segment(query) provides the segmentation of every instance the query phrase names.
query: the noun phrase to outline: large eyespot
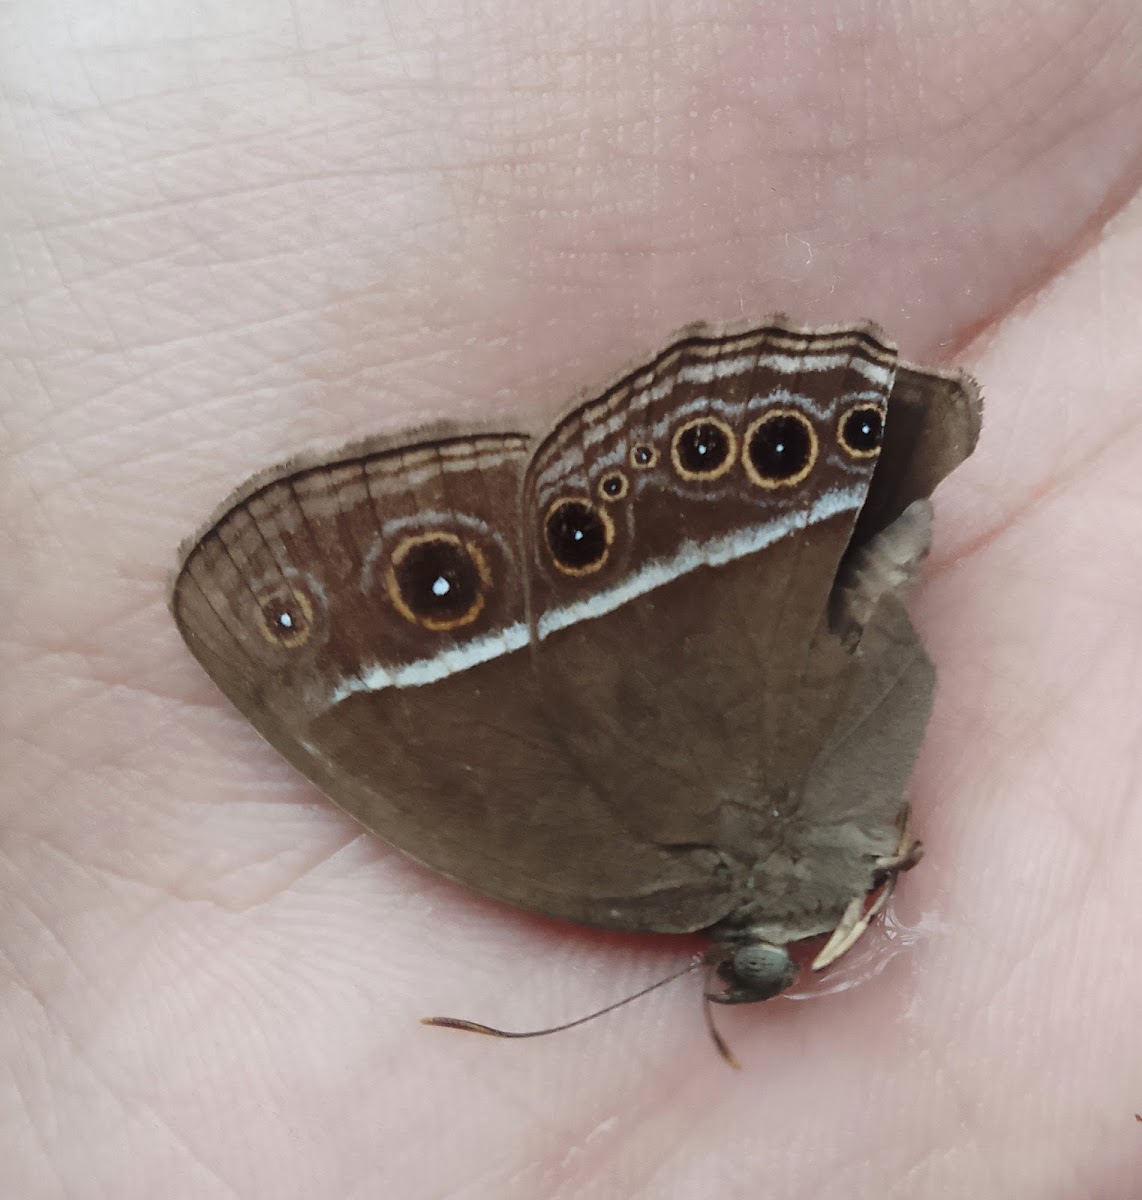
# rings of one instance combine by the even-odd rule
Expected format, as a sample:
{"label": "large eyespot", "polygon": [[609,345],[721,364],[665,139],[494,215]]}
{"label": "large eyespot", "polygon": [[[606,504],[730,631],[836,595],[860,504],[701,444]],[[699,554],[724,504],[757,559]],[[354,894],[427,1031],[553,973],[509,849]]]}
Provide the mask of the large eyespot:
{"label": "large eyespot", "polygon": [[812,425],[807,417],[795,409],[776,409],[768,412],[752,423],[746,432],[744,462],[748,476],[755,485],[769,489],[794,486],[802,482],[812,469],[818,455],[818,439]]}
{"label": "large eyespot", "polygon": [[606,472],[599,481],[598,490],[600,497],[605,500],[611,502],[623,499],[629,493],[629,481],[623,472],[617,469]]}
{"label": "large eyespot", "polygon": [[853,408],[841,418],[838,428],[838,438],[842,448],[855,458],[864,459],[875,457],[882,443],[884,426],[883,416],[878,406],[867,404],[860,404]]}
{"label": "large eyespot", "polygon": [[445,632],[469,625],[482,613],[492,580],[486,557],[477,545],[445,530],[406,536],[392,553],[385,574],[385,586],[390,600],[402,617],[419,627],[435,632]]}
{"label": "large eyespot", "polygon": [[679,426],[672,437],[671,456],[675,470],[680,477],[687,480],[714,480],[726,474],[733,465],[736,453],[736,438],[730,427],[720,419],[706,415],[692,419]]}
{"label": "large eyespot", "polygon": [[584,499],[561,499],[552,504],[548,510],[544,523],[544,532],[547,545],[555,566],[564,574],[576,576],[586,575],[599,570],[607,559],[614,536],[614,524],[608,513]]}
{"label": "large eyespot", "polygon": [[305,644],[312,634],[314,626],[314,608],[312,600],[301,587],[284,581],[257,595],[255,610],[259,631],[272,645],[285,649],[295,649]]}
{"label": "large eyespot", "polygon": [[658,453],[652,444],[638,443],[631,447],[628,456],[629,464],[637,470],[647,470],[653,468],[658,462]]}

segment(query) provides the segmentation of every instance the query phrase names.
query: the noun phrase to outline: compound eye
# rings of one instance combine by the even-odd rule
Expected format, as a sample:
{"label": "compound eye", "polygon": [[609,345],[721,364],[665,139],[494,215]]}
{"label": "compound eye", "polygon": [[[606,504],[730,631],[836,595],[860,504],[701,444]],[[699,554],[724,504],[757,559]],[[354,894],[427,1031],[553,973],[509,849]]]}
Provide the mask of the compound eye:
{"label": "compound eye", "polygon": [[764,942],[754,942],[737,947],[730,958],[719,965],[718,974],[727,984],[726,990],[720,994],[711,994],[709,998],[720,1003],[731,1004],[757,1002],[772,998],[791,987],[798,975],[798,967],[784,947]]}

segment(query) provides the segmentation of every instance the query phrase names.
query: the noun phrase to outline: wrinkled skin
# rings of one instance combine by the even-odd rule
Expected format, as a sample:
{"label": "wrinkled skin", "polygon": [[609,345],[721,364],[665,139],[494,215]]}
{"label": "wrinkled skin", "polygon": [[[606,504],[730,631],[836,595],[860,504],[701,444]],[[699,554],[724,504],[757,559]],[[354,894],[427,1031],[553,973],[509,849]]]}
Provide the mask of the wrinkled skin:
{"label": "wrinkled skin", "polygon": [[[0,697],[0,1195],[18,1197],[338,1198],[667,1198],[1127,1198],[1142,1178],[1142,895],[1139,749],[1142,732],[1142,198],[1142,13],[1135,0],[1026,5],[994,3],[573,5],[553,1],[382,5],[14,0],[0,45],[6,139],[0,443],[0,576],[5,614]],[[911,357],[963,361],[984,381],[987,409],[980,451],[937,493],[937,543],[912,609],[940,670],[937,707],[912,789],[926,860],[902,880],[894,908],[915,942],[859,987],[806,1002],[783,999],[718,1015],[744,1070],[731,1073],[702,1032],[694,977],[604,1020],[544,1041],[501,1043],[416,1024],[432,1011],[527,1027],[577,1016],[683,963],[695,942],[599,936],[476,901],[362,834],[265,748],[212,688],[177,638],[163,601],[175,547],[241,477],[302,447],[450,415],[552,409],[690,320],[761,316],[778,307],[805,321],[878,318]]]}

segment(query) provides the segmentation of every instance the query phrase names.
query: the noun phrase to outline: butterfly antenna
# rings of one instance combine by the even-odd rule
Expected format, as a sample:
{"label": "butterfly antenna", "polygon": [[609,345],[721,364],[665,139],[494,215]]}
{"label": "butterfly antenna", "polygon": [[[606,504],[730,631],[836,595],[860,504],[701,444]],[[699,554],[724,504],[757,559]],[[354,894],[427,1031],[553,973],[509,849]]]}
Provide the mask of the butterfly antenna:
{"label": "butterfly antenna", "polygon": [[[422,1024],[483,1034],[496,1037],[516,1039],[538,1037],[565,1031],[586,1023],[624,1006],[694,971],[705,964],[704,956],[697,956],[685,967],[665,977],[636,992],[587,1015],[559,1025],[531,1031],[506,1031],[464,1019],[449,1017],[421,1017]],[[724,1046],[715,1031],[715,1041],[720,1048]],[[728,1056],[728,1061],[734,1062],[731,1055],[723,1049],[723,1056]]]}
{"label": "butterfly antenna", "polygon": [[[713,998],[708,986],[703,993],[703,1009],[707,1030],[719,1054],[726,1063],[735,1070],[740,1070],[741,1066],[716,1026],[713,1015]],[[712,982],[716,973],[716,964],[711,963],[707,981]]]}

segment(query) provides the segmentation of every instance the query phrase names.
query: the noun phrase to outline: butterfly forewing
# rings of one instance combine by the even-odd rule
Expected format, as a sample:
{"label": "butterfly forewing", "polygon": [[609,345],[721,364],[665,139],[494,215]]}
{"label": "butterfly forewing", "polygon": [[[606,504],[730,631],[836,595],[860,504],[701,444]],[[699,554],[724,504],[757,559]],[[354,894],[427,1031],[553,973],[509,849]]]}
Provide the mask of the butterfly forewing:
{"label": "butterfly forewing", "polygon": [[[850,410],[862,406],[882,421],[895,357],[864,328],[808,335],[774,327],[733,339],[691,338],[599,400],[570,415],[538,450],[528,471],[523,500],[537,671],[547,709],[573,756],[627,829],[630,844],[650,843],[681,854],[704,847],[752,866],[783,836],[778,812],[796,802],[799,785],[843,706],[852,660],[827,627],[827,598],[875,466],[875,453],[847,454],[835,430]],[[585,532],[601,524],[594,561],[578,561],[574,537],[551,518],[573,505]],[[663,896],[662,928],[675,927],[678,915]],[[625,484],[608,498],[604,484],[619,471]],[[723,870],[711,885],[733,894]]]}

